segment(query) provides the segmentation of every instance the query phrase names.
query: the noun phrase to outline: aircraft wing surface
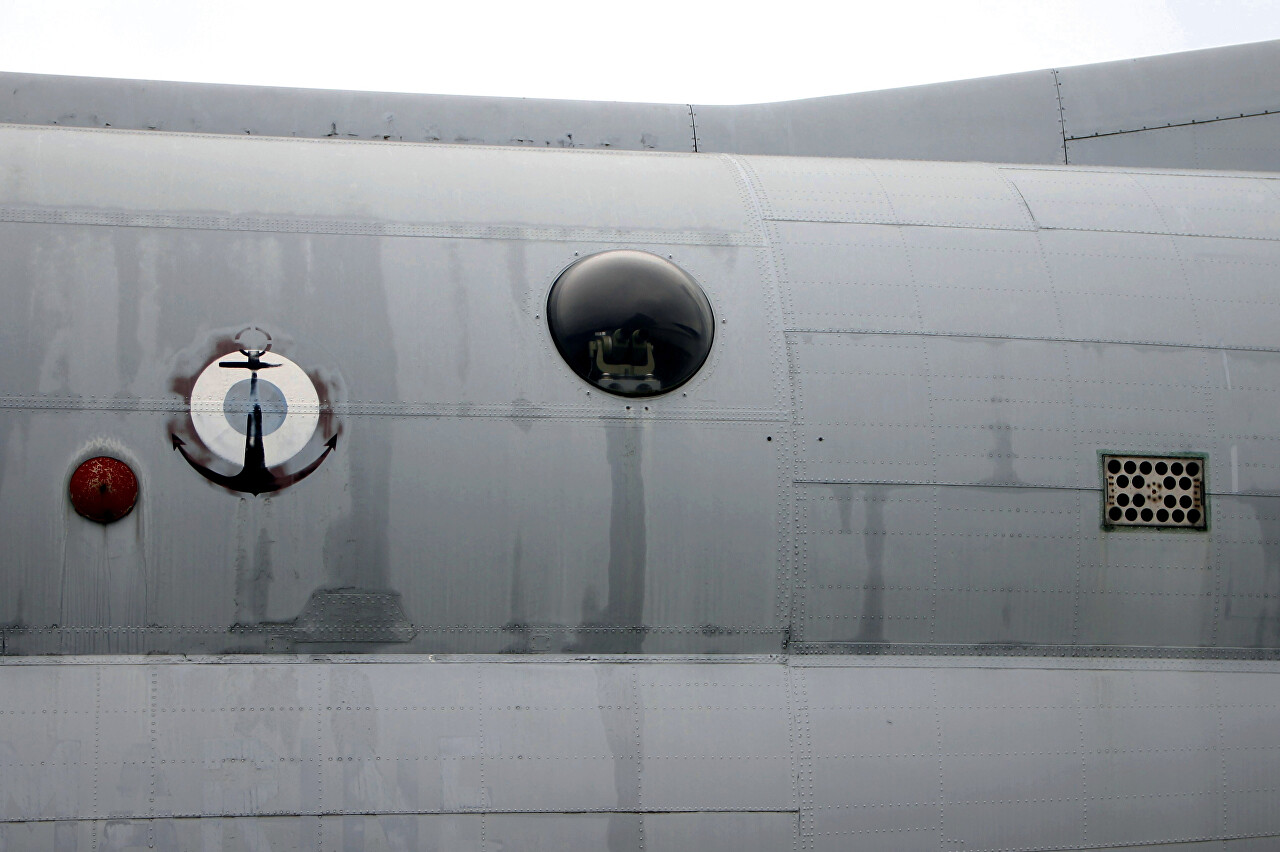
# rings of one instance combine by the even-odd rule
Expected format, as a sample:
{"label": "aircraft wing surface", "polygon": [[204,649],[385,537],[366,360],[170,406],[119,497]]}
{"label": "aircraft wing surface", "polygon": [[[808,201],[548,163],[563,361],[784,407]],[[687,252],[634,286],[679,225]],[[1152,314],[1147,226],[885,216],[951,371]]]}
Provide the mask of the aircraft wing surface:
{"label": "aircraft wing surface", "polygon": [[1153,57],[863,93],[754,105],[653,104],[333,91],[0,73],[0,123],[302,137],[631,150],[1270,171],[1280,169],[1280,74],[1280,40]]}

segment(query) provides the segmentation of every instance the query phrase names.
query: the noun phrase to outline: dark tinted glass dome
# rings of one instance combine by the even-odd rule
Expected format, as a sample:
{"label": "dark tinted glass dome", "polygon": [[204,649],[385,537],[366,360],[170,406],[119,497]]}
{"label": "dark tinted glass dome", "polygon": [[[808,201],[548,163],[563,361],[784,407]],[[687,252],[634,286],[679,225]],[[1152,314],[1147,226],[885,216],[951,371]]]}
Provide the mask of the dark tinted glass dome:
{"label": "dark tinted glass dome", "polygon": [[711,347],[714,325],[710,304],[696,281],[674,263],[651,253],[633,250],[614,250],[591,255],[574,262],[555,282],[548,298],[548,319],[552,335],[563,358],[578,375],[607,392],[625,396],[650,396],[670,391],[689,380],[705,362]]}

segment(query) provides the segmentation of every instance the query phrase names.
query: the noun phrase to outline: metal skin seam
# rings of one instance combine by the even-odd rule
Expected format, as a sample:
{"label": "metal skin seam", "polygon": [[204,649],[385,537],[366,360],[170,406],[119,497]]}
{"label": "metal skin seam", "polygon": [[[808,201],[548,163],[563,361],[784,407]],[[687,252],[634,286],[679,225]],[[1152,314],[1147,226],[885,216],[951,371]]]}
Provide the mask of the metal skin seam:
{"label": "metal skin seam", "polygon": [[777,557],[779,565],[775,575],[775,615],[784,628],[781,650],[785,653],[797,634],[797,626],[804,621],[797,618],[796,607],[803,609],[803,595],[798,593],[801,572],[797,528],[799,513],[799,504],[795,480],[800,468],[798,430],[795,417],[798,409],[794,359],[785,329],[789,326],[787,283],[790,279],[783,267],[785,262],[769,229],[772,204],[748,158],[730,155],[719,155],[731,166],[758,241],[763,244],[764,263],[757,262],[767,289],[766,311],[771,323],[771,330],[781,337],[782,363],[775,368],[775,404],[789,403],[790,409],[786,422],[787,455],[791,458],[789,466],[779,459],[777,473],[778,500],[781,505],[780,547]]}
{"label": "metal skin seam", "polygon": [[1058,70],[1053,68],[1051,72],[1054,80],[1057,104],[1058,118],[1062,140],[1063,158],[1064,165],[1070,165],[1068,150],[1068,137],[1065,128],[1065,112],[1063,104],[1062,91],[1061,83]]}
{"label": "metal skin seam", "polygon": [[1167,129],[1204,125],[1280,114],[1280,110],[1267,109],[1260,111],[1230,116],[1223,116],[1210,119],[1196,119],[1180,122],[1175,122],[1159,125],[1090,134],[1079,136],[1064,137],[1066,141],[1086,141],[1092,139],[1162,130]]}

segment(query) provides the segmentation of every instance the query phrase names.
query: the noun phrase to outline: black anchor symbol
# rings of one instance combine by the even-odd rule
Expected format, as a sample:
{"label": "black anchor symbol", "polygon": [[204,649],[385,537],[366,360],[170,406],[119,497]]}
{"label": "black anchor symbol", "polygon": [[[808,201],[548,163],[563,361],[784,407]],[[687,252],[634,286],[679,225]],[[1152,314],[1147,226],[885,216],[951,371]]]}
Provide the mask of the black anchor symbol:
{"label": "black anchor symbol", "polygon": [[337,434],[325,441],[325,450],[309,465],[291,474],[285,474],[278,466],[274,471],[266,466],[263,442],[262,410],[257,387],[259,370],[282,366],[278,364],[263,363],[261,359],[266,350],[241,349],[240,353],[246,357],[247,361],[219,361],[218,367],[232,369],[245,369],[250,371],[250,400],[253,408],[247,413],[245,449],[242,469],[234,475],[221,474],[197,463],[185,449],[185,442],[175,434],[171,434],[172,445],[195,470],[208,480],[231,490],[250,493],[256,495],[280,490],[304,479],[318,468],[337,445]]}

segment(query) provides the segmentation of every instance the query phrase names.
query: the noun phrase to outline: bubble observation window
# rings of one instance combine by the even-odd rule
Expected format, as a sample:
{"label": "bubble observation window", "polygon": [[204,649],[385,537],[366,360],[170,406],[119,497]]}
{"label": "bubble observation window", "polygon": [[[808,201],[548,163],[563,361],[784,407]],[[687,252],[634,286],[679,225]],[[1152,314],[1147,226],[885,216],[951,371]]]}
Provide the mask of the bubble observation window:
{"label": "bubble observation window", "polygon": [[651,396],[671,391],[689,380],[705,362],[712,344],[714,321],[710,305],[700,286],[689,274],[667,259],[639,250],[611,250],[584,257],[570,265],[554,282],[548,300],[548,318],[551,334],[562,357],[581,378],[608,392],[627,397]]}

